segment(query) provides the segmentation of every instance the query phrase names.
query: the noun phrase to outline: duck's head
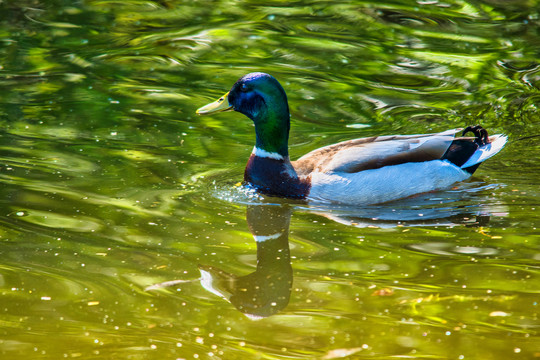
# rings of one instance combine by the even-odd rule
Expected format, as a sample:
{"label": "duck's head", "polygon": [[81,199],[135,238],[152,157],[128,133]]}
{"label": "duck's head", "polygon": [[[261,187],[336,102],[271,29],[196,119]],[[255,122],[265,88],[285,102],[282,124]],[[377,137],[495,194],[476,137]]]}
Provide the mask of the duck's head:
{"label": "duck's head", "polygon": [[276,152],[284,156],[288,156],[287,145],[290,123],[290,117],[287,99],[284,89],[274,77],[265,73],[256,72],[245,75],[232,86],[231,90],[216,101],[198,109],[196,114],[205,115],[230,110],[238,111],[253,120],[256,128],[256,147],[269,152]]}

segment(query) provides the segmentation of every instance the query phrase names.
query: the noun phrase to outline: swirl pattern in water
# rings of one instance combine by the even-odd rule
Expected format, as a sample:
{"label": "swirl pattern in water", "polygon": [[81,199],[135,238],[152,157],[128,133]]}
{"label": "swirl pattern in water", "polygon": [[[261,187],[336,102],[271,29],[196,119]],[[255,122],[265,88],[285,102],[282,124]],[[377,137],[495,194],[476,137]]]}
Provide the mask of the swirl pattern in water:
{"label": "swirl pattern in water", "polygon": [[[539,217],[538,114],[540,70],[538,60],[540,20],[536,1],[299,1],[293,2],[144,0],[109,1],[20,0],[0,2],[0,86],[0,274],[2,319],[0,357],[5,359],[114,358],[155,359],[313,359],[409,357],[467,359],[530,359],[538,356]],[[242,75],[257,71],[272,74],[286,89],[291,112],[290,153],[292,159],[329,144],[373,135],[433,133],[475,124],[510,137],[504,151],[483,164],[471,180],[451,189],[378,205],[350,207],[331,204],[311,204],[254,194],[240,185],[255,136],[252,121],[230,113],[205,118],[194,115],[197,108],[221,96]]]}

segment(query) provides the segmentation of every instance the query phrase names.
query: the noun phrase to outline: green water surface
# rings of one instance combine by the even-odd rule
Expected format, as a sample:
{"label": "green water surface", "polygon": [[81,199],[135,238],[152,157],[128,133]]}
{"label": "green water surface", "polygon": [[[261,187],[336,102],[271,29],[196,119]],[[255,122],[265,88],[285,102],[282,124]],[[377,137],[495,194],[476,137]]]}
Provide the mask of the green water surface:
{"label": "green water surface", "polygon": [[[0,359],[402,359],[532,359],[540,357],[540,165],[540,62],[540,4],[536,0],[356,1],[55,0],[0,0]],[[255,195],[238,186],[255,139],[252,121],[234,112],[198,118],[194,110],[224,94],[239,77],[254,70],[273,74],[287,90],[292,116],[290,151],[292,159],[323,145],[368,135],[429,133],[480,123],[492,133],[508,134],[510,141],[502,152],[482,165],[472,179],[449,190],[376,206],[342,207],[329,204],[313,205]]]}

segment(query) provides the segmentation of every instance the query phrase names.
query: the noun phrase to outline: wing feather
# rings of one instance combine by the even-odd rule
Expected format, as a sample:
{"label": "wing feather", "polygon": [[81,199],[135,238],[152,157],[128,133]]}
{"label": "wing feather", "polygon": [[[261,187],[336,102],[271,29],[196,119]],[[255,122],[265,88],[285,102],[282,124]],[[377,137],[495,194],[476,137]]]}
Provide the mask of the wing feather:
{"label": "wing feather", "polygon": [[395,165],[410,162],[421,162],[440,159],[444,154],[454,139],[454,135],[462,129],[456,129],[434,134],[399,136],[383,136],[357,139],[342,142],[317,149],[303,156],[292,163],[299,175],[304,175],[314,172],[338,172],[353,173],[365,170],[375,169],[390,165]]}

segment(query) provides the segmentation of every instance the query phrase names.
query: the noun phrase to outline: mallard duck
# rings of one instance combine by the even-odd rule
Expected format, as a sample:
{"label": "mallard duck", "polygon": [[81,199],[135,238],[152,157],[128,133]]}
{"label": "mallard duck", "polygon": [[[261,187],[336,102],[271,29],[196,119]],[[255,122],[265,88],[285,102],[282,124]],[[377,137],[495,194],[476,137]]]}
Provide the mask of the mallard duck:
{"label": "mallard duck", "polygon": [[[257,72],[248,74],[239,79],[226,94],[214,102],[198,109],[196,114],[203,115],[229,110],[235,110],[247,116],[254,122],[256,137],[255,145],[245,169],[244,181],[262,194],[281,197],[348,204],[373,204],[391,201],[422,193],[446,189],[455,183],[469,178],[482,162],[499,152],[505,145],[507,137],[501,134],[489,136],[486,130],[479,126],[469,126],[464,129],[455,129],[433,134],[377,136],[346,141],[316,149],[294,161],[289,161],[288,142],[290,126],[290,114],[286,93],[278,81],[269,74]],[[464,137],[470,131],[474,136]],[[454,136],[461,131],[461,137]]]}

